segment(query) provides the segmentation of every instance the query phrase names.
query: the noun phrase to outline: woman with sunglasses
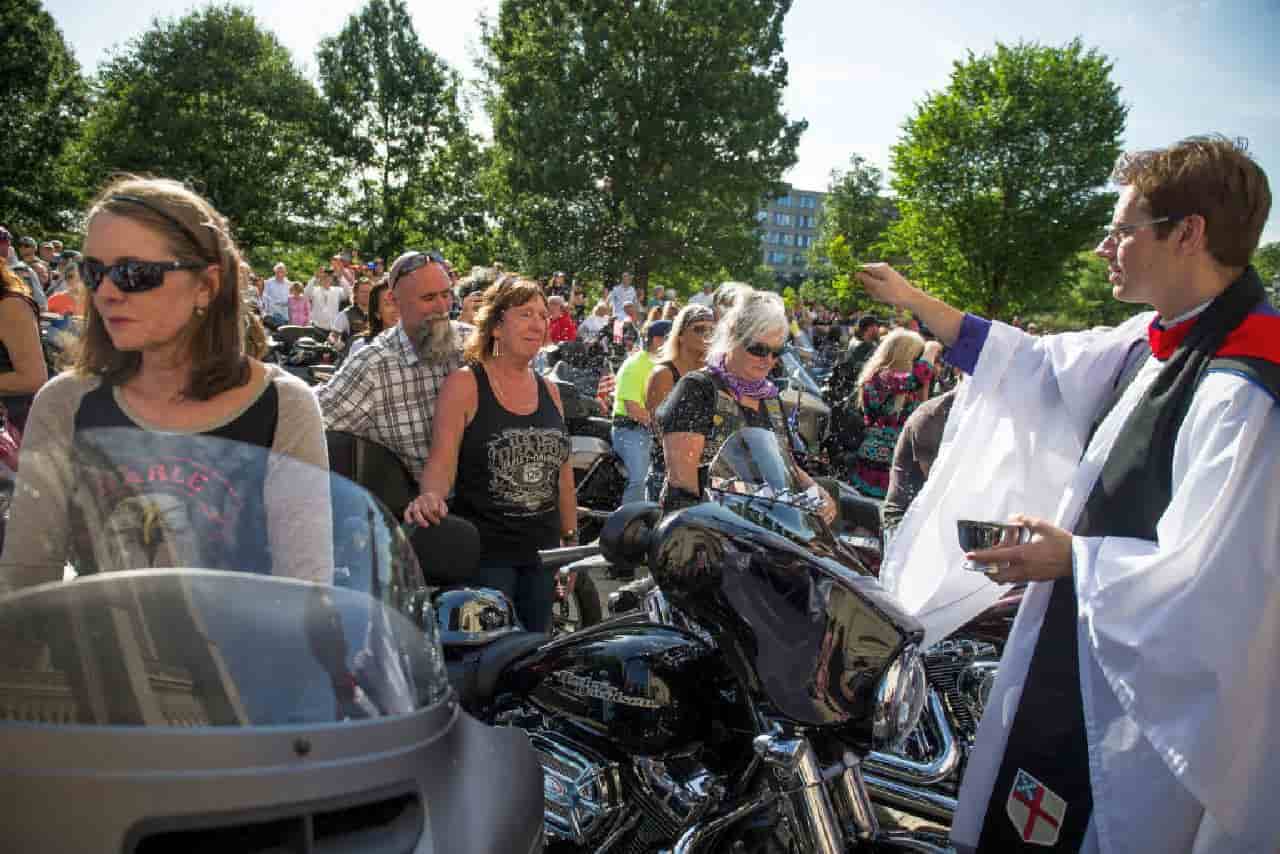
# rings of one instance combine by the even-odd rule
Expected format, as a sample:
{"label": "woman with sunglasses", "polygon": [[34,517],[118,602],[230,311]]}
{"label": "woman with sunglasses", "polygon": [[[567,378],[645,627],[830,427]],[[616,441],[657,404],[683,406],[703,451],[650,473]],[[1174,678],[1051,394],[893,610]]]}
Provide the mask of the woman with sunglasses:
{"label": "woman with sunglasses", "polygon": [[[645,409],[650,413],[656,413],[682,376],[704,367],[709,342],[715,330],[715,313],[710,307],[695,304],[685,307],[675,316],[670,335],[666,338],[647,381],[645,392]],[[656,419],[650,419],[650,428],[653,434],[648,482],[649,500],[658,501],[666,478],[665,458],[663,452],[661,427]]]}
{"label": "woman with sunglasses", "polygon": [[[762,427],[774,430],[784,448],[791,447],[778,389],[767,377],[786,344],[788,325],[785,307],[779,295],[742,286],[736,291],[734,303],[719,324],[709,348],[706,368],[684,374],[658,411],[667,475],[661,498],[664,510],[669,511],[702,502],[703,472],[728,437],[744,427]],[[836,504],[824,490],[821,516],[830,523],[836,516]],[[808,474],[800,471],[799,478],[801,488],[816,486]]]}
{"label": "woman with sunglasses", "polygon": [[113,564],[110,554],[87,560],[96,550],[78,513],[77,490],[110,482],[125,504],[151,506],[162,524],[175,517],[188,526],[202,566],[329,580],[332,568],[326,449],[320,409],[309,387],[288,373],[245,356],[240,256],[225,219],[197,194],[175,181],[128,176],[109,183],[89,209],[80,273],[89,296],[80,350],[73,369],[44,386],[32,406],[12,511],[0,572],[0,586],[21,586],[61,579],[67,553],[86,558],[80,573],[139,567]]}
{"label": "woman with sunglasses", "polygon": [[884,498],[889,484],[890,471],[898,437],[906,420],[928,397],[942,345],[935,341],[927,344],[919,333],[906,329],[896,329],[883,339],[862,370],[853,397],[861,413],[866,428],[857,451],[851,481],[858,490],[871,497]]}

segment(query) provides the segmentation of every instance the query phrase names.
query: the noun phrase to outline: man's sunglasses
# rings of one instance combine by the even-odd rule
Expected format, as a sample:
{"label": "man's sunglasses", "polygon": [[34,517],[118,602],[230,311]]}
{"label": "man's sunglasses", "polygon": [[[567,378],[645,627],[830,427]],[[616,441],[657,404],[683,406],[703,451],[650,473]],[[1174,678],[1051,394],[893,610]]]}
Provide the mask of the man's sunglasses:
{"label": "man's sunglasses", "polygon": [[105,276],[109,276],[122,293],[141,293],[161,287],[168,272],[179,270],[199,270],[209,268],[210,264],[205,261],[142,261],[132,260],[110,265],[94,260],[85,259],[79,264],[85,286],[92,292],[96,292]]}
{"label": "man's sunglasses", "polygon": [[765,344],[757,341],[749,345],[744,348],[747,353],[753,357],[762,358],[769,356],[775,359],[779,358],[784,351],[784,347],[772,348]]}
{"label": "man's sunglasses", "polygon": [[441,253],[434,251],[427,251],[423,252],[417,252],[401,263],[399,267],[394,270],[394,274],[390,282],[392,288],[399,280],[431,263],[438,263],[445,269],[446,273],[451,273],[452,269]]}

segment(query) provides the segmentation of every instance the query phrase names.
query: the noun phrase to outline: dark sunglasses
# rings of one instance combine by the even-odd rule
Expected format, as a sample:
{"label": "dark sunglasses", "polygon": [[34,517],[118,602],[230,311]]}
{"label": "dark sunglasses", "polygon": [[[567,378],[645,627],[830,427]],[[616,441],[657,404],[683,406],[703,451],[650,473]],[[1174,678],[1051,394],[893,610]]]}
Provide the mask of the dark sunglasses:
{"label": "dark sunglasses", "polygon": [[745,351],[750,355],[759,358],[770,356],[775,359],[780,358],[784,351],[783,346],[776,349],[770,347],[763,343],[757,341],[745,347]]}
{"label": "dark sunglasses", "polygon": [[81,274],[86,286],[90,292],[96,292],[103,280],[104,276],[109,276],[122,293],[140,293],[161,287],[168,272],[179,270],[202,270],[212,265],[205,261],[144,261],[130,260],[111,265],[105,264],[99,261],[86,259],[80,263]]}
{"label": "dark sunglasses", "polygon": [[444,268],[447,274],[452,273],[452,269],[442,255],[436,251],[428,251],[424,252],[417,252],[401,263],[399,267],[395,269],[390,283],[392,287],[401,279],[431,263],[438,263]]}

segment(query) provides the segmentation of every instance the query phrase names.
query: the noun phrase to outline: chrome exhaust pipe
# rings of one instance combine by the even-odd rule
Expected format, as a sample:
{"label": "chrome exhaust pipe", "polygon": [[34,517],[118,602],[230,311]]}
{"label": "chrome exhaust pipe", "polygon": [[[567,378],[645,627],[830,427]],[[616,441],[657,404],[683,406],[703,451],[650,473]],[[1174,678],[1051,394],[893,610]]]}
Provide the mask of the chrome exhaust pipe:
{"label": "chrome exhaust pipe", "polygon": [[935,820],[949,828],[957,806],[957,799],[925,789],[910,786],[870,773],[864,773],[865,782],[874,802],[906,812],[917,817]]}
{"label": "chrome exhaust pipe", "polygon": [[[918,762],[893,753],[874,751],[863,761],[869,784],[873,776],[887,778],[909,786],[924,787],[935,785],[953,775],[960,765],[960,752],[937,691],[930,687],[926,705],[927,719],[932,721],[932,727],[938,734],[941,744],[936,757],[927,762]],[[918,726],[925,724],[924,717]]]}

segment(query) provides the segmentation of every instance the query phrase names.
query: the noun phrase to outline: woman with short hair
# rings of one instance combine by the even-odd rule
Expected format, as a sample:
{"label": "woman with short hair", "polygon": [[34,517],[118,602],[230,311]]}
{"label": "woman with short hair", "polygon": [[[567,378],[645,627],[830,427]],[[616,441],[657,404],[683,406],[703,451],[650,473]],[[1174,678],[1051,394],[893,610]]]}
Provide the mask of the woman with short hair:
{"label": "woman with short hair", "polygon": [[[669,511],[700,502],[705,485],[704,470],[730,435],[745,427],[761,427],[774,430],[783,449],[791,448],[778,389],[767,377],[785,347],[788,328],[785,306],[777,294],[747,288],[737,292],[734,304],[719,324],[708,351],[707,367],[684,374],[658,411],[667,476],[662,495],[663,507]],[[821,514],[828,522],[836,518],[835,502],[823,490],[824,504]],[[807,473],[796,469],[802,489],[815,485]]]}

